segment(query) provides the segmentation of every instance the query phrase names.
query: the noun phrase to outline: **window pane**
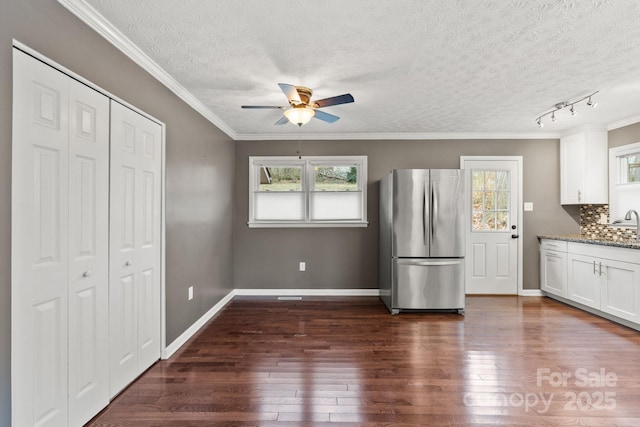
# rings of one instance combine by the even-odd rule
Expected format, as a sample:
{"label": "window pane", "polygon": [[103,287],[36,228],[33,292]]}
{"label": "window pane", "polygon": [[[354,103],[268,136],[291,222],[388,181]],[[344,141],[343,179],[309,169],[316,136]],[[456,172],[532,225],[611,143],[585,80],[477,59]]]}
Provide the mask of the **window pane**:
{"label": "window pane", "polygon": [[495,189],[496,172],[494,171],[485,171],[485,190],[491,190]]}
{"label": "window pane", "polygon": [[484,172],[482,171],[476,171],[475,169],[472,173],[472,190],[483,190],[484,188]]}
{"label": "window pane", "polygon": [[254,192],[254,220],[304,220],[304,192],[278,192],[274,193],[264,192]]}
{"label": "window pane", "polygon": [[497,191],[496,208],[498,210],[508,210],[509,192],[505,191],[499,191],[498,193]]}
{"label": "window pane", "polygon": [[509,171],[496,171],[496,189],[501,190],[508,190],[509,188]]}
{"label": "window pane", "polygon": [[495,205],[496,207],[495,200],[495,195],[496,193],[492,191],[485,191],[484,194],[484,209],[487,210],[495,210]]}
{"label": "window pane", "polygon": [[315,178],[314,181],[314,187],[315,191],[357,191],[358,168],[355,166],[315,166],[314,171]]}
{"label": "window pane", "polygon": [[361,192],[342,192],[313,192],[310,194],[311,212],[311,220],[358,220],[362,218],[362,197]]}
{"label": "window pane", "polygon": [[473,191],[472,196],[472,209],[482,209],[483,207],[483,192],[481,191]]}
{"label": "window pane", "polygon": [[302,191],[302,168],[298,166],[271,166],[269,167],[260,167],[260,182],[259,191]]}
{"label": "window pane", "polygon": [[485,212],[483,216],[483,230],[495,230],[496,228],[496,221],[495,212]]}
{"label": "window pane", "polygon": [[633,155],[627,156],[626,160],[628,171],[627,178],[627,182],[640,182],[640,154],[638,155]]}
{"label": "window pane", "polygon": [[496,215],[497,220],[496,227],[497,230],[508,230],[508,213],[506,212],[497,212]]}
{"label": "window pane", "polygon": [[483,229],[483,212],[480,210],[474,210],[472,214],[472,230],[475,231],[482,231]]}

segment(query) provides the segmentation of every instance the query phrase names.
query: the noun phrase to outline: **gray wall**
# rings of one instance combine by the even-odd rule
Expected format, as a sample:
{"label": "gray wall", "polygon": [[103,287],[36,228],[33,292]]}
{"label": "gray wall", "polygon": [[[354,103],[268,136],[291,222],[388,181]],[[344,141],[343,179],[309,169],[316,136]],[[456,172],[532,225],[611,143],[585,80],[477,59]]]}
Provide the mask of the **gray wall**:
{"label": "gray wall", "polygon": [[[523,229],[524,264],[523,275],[525,289],[539,289],[539,260],[537,235],[552,233],[579,233],[576,207],[563,208],[560,204],[559,140],[431,140],[425,141],[302,141],[302,155],[368,155],[368,228],[249,229],[246,224],[248,219],[248,157],[262,155],[295,155],[298,141],[236,141],[236,212],[234,256],[236,288],[377,288],[378,247],[378,180],[394,168],[458,168],[460,155],[523,155],[524,194],[522,200],[534,203],[534,212],[524,212]],[[306,272],[298,272],[298,261],[306,261]]]}
{"label": "gray wall", "polygon": [[[0,5],[0,191],[0,268],[0,426],[10,426],[10,218],[12,87],[12,38],[17,39],[114,94],[165,122],[167,126],[166,190],[167,196],[167,339],[169,343],[200,317],[233,287],[232,250],[234,146],[228,137],[191,109],[159,83],[64,9],[53,0],[1,0]],[[187,288],[195,284],[195,300],[187,302]]]}
{"label": "gray wall", "polygon": [[631,125],[616,129],[608,132],[608,144],[609,148],[640,142],[640,123],[636,123]]}

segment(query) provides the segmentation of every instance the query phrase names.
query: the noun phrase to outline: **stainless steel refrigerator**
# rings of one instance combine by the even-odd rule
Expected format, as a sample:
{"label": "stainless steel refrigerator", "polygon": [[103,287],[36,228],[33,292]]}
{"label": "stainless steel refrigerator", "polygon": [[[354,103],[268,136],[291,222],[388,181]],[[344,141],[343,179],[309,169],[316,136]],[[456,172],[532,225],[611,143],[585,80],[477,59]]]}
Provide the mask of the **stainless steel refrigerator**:
{"label": "stainless steel refrigerator", "polygon": [[396,314],[403,310],[454,310],[463,314],[465,307],[464,269],[465,243],[465,186],[464,171],[455,169],[402,169],[394,170],[380,181],[379,248],[380,261],[379,284],[381,298],[392,313]]}

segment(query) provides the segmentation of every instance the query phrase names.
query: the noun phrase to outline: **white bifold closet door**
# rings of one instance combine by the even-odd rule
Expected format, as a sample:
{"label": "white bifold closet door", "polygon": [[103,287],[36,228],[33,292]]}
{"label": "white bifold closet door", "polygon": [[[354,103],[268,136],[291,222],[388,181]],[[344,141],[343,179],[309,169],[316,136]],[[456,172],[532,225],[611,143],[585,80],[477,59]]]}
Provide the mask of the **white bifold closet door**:
{"label": "white bifold closet door", "polygon": [[108,404],[108,267],[109,103],[108,98],[14,48],[14,63],[12,183],[12,421],[14,426],[53,426],[82,425]]}
{"label": "white bifold closet door", "polygon": [[111,101],[111,127],[110,270],[110,387],[112,397],[161,357],[160,307],[161,299],[161,147],[162,129],[160,125],[139,114],[115,101]]}

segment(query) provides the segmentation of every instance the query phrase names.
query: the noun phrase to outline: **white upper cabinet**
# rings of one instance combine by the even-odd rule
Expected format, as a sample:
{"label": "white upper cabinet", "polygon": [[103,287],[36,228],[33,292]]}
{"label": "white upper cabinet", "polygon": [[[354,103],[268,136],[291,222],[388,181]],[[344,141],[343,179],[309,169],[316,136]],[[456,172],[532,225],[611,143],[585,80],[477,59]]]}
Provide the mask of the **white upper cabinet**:
{"label": "white upper cabinet", "polygon": [[583,130],[563,136],[560,141],[561,195],[561,204],[608,204],[608,173],[607,169],[608,157],[608,139],[606,130]]}

